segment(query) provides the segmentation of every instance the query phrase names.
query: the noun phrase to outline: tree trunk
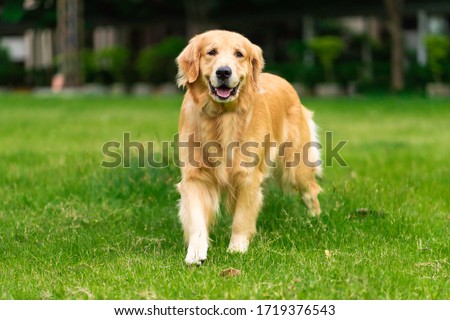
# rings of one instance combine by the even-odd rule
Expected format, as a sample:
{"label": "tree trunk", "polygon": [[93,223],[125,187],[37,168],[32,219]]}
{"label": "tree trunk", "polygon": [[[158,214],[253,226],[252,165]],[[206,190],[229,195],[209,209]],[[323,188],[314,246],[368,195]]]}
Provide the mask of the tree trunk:
{"label": "tree trunk", "polygon": [[402,28],[403,6],[403,0],[384,0],[385,5],[389,18],[387,26],[391,37],[391,88],[395,91],[399,91],[404,89],[404,53],[403,32]]}
{"label": "tree trunk", "polygon": [[82,85],[83,81],[82,67],[80,59],[80,52],[83,47],[84,32],[83,11],[83,0],[58,0],[57,4],[58,42],[58,49],[60,58],[61,72],[63,74],[65,87],[73,87]]}

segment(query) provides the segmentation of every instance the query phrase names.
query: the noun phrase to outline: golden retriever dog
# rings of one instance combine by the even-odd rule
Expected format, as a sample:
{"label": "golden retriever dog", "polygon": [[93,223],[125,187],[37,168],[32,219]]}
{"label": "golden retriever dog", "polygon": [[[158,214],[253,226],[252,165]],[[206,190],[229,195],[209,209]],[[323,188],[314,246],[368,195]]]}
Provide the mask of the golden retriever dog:
{"label": "golden retriever dog", "polygon": [[248,250],[250,240],[256,231],[257,216],[263,204],[262,183],[272,172],[277,172],[283,185],[288,185],[301,194],[304,202],[312,215],[320,215],[320,208],[317,196],[321,189],[315,178],[321,173],[319,149],[317,145],[316,127],[312,119],[312,113],[303,106],[294,88],[282,78],[262,71],[264,64],[262,50],[240,34],[228,31],[215,30],[194,36],[176,60],[179,70],[177,77],[178,86],[187,88],[182,105],[179,120],[179,156],[182,178],[177,186],[180,193],[179,215],[188,246],[186,260],[187,265],[200,264],[206,259],[209,240],[208,232],[218,211],[221,195],[225,198],[225,207],[233,216],[232,231],[228,251],[242,253]]}

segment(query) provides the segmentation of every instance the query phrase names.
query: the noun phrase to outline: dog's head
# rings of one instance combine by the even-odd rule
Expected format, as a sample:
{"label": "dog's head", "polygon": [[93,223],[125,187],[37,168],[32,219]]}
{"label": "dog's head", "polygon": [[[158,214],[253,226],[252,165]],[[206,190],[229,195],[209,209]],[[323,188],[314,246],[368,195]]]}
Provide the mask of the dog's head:
{"label": "dog's head", "polygon": [[237,33],[227,31],[213,30],[196,36],[190,40],[189,44],[181,53],[176,60],[179,68],[177,79],[178,86],[183,87],[195,85],[201,85],[208,88],[210,97],[215,101],[221,103],[227,103],[235,100],[244,88],[252,87],[256,89],[259,75],[263,69],[264,63],[262,55],[262,50],[257,46],[253,44],[245,37]]}

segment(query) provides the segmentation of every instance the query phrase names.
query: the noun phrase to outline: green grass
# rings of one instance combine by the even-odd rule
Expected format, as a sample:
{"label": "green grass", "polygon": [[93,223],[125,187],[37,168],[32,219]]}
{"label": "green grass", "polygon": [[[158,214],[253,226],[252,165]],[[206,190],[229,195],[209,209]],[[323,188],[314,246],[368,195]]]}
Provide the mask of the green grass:
{"label": "green grass", "polygon": [[[449,299],[449,238],[450,194],[449,190],[450,100],[428,100],[418,97],[380,97],[325,100],[305,98],[304,103],[315,112],[315,117],[322,130],[334,132],[334,140],[349,140],[341,153],[349,167],[326,166],[321,199],[323,214],[319,219],[310,218],[297,197],[281,194],[273,183],[267,182],[265,204],[258,221],[258,233],[246,255],[232,255],[225,252],[230,234],[230,216],[222,214],[211,235],[212,243],[206,264],[200,268],[184,266],[185,248],[177,215],[178,195],[174,187],[179,178],[179,170],[172,166],[166,169],[136,168],[103,169],[100,164],[104,158],[101,152],[102,145],[109,140],[121,141],[123,132],[130,132],[133,140],[171,140],[176,130],[181,97],[144,99],[122,98],[53,98],[7,95],[0,98],[0,298],[5,299],[378,299]],[[220,278],[219,272],[229,267],[242,270],[240,277]]]}

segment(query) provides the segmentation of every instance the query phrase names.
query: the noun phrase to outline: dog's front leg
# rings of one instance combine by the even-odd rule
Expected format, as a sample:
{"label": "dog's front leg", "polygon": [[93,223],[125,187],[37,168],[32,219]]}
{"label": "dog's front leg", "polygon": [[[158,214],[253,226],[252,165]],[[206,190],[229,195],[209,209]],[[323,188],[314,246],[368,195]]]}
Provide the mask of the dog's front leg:
{"label": "dog's front leg", "polygon": [[252,237],[256,232],[256,224],[258,215],[261,208],[262,207],[263,197],[261,189],[262,176],[254,175],[256,176],[244,178],[236,188],[235,191],[236,203],[232,227],[232,233],[228,249],[229,252],[234,252],[245,253],[248,249],[249,243]]}
{"label": "dog's front leg", "polygon": [[188,249],[185,261],[189,265],[196,264],[201,265],[206,259],[209,239],[208,234],[209,225],[211,224],[215,213],[218,209],[219,205],[219,196],[216,188],[207,185],[202,181],[191,179],[178,183],[178,189],[181,195],[179,216],[183,226],[185,238],[188,244]]}

